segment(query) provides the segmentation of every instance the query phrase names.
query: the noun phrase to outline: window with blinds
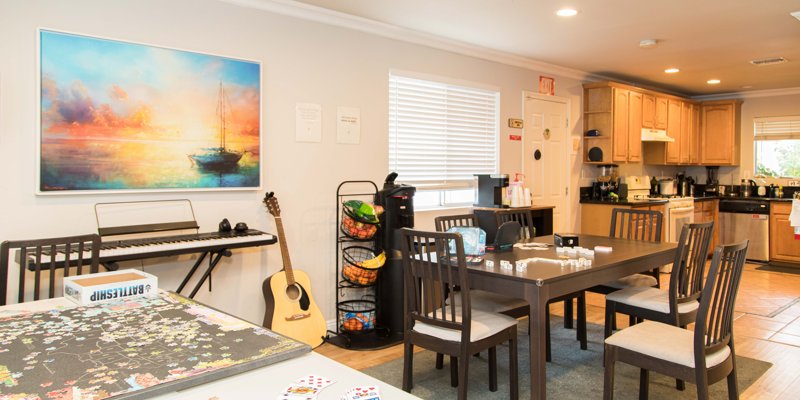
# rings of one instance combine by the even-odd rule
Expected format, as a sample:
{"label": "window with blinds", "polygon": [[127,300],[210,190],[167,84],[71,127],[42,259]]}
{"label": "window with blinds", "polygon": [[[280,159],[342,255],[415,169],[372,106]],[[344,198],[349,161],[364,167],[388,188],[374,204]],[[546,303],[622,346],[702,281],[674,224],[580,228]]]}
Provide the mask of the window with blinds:
{"label": "window with blinds", "polygon": [[498,168],[499,91],[422,79],[391,73],[389,81],[389,170],[399,173],[398,180],[415,185],[419,191],[429,191],[438,193],[418,193],[423,206],[442,206],[472,203],[474,174],[495,174]]}
{"label": "window with blinds", "polygon": [[786,116],[782,117],[764,117],[754,118],[754,126],[755,174],[776,177],[784,177],[793,178],[800,177],[800,116]]}

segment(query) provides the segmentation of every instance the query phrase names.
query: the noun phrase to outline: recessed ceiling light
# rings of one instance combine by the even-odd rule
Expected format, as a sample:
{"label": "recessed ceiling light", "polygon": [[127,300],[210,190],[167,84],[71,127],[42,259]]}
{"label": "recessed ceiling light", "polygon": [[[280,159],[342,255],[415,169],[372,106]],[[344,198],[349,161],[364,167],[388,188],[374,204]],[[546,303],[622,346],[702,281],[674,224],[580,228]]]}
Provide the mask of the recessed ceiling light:
{"label": "recessed ceiling light", "polygon": [[721,81],[718,79],[711,79],[706,82],[709,84],[713,84],[711,85],[719,84]]}
{"label": "recessed ceiling light", "polygon": [[679,72],[681,71],[677,68],[673,68],[668,68],[664,70],[664,72],[670,74],[674,74]]}
{"label": "recessed ceiling light", "polygon": [[569,17],[577,15],[578,11],[574,9],[570,8],[562,8],[556,12],[557,15],[563,17]]}

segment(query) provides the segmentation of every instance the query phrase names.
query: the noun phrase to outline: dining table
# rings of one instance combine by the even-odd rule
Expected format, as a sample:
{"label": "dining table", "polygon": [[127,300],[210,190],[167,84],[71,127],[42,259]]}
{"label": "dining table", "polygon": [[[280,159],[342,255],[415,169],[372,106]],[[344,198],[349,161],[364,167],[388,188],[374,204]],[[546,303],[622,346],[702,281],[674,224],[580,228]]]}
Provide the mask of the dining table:
{"label": "dining table", "polygon": [[[510,250],[498,252],[487,252],[480,263],[468,267],[471,288],[491,291],[524,299],[530,304],[529,336],[531,399],[547,399],[546,381],[547,309],[549,300],[568,294],[580,291],[633,274],[643,272],[672,262],[677,248],[677,243],[650,242],[577,234],[579,247],[592,252],[563,248],[559,249],[554,244],[554,236],[541,236],[520,243]],[[510,263],[510,267],[501,265],[503,260]],[[580,265],[576,265],[580,258],[585,259]],[[516,265],[518,261],[524,261],[520,267]]]}

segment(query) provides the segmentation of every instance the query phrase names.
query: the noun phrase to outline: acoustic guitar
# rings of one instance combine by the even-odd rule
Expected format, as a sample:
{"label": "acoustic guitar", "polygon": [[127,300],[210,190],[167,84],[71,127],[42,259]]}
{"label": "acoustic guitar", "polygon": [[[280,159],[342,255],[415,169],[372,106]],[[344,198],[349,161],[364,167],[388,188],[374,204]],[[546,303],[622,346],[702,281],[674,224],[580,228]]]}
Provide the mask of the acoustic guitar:
{"label": "acoustic guitar", "polygon": [[263,326],[276,332],[308,344],[313,347],[320,345],[326,332],[326,323],[310,292],[311,288],[309,277],[305,272],[298,270],[293,270],[289,255],[280,213],[280,209],[277,199],[272,192],[268,192],[263,200],[269,212],[275,219],[284,268],[265,280],[262,285],[266,308]]}

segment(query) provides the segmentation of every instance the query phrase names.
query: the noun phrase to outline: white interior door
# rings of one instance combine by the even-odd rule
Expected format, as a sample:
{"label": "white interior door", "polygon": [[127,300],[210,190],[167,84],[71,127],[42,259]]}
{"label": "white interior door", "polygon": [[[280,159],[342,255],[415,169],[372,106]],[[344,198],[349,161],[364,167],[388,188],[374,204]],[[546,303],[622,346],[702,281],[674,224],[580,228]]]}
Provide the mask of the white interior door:
{"label": "white interior door", "polygon": [[524,121],[523,158],[522,162],[526,186],[530,188],[534,205],[555,205],[553,220],[554,232],[569,232],[570,220],[570,210],[567,193],[570,174],[568,160],[569,156],[568,113],[568,99],[525,92],[523,105]]}

